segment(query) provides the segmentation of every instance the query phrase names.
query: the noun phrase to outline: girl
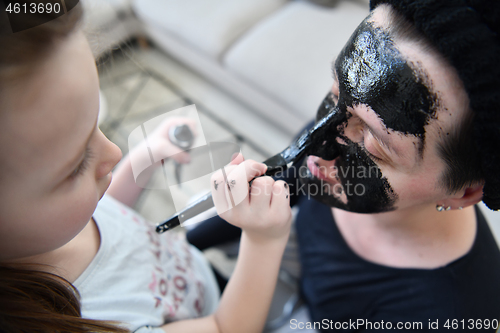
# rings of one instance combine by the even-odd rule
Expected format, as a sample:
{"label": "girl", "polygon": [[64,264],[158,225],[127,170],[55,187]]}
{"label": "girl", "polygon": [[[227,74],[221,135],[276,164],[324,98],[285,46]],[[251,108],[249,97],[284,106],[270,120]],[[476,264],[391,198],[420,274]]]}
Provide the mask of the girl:
{"label": "girl", "polygon": [[[84,36],[76,28],[81,11],[78,6],[66,14],[46,24],[2,38],[0,65],[1,169],[0,212],[0,309],[2,329],[11,332],[40,331],[124,331],[106,322],[79,318],[82,311],[83,317],[114,321],[135,332],[258,332],[262,330],[275,286],[279,264],[290,229],[289,191],[283,182],[264,177],[254,180],[250,194],[248,180],[265,173],[266,165],[236,157],[225,170],[225,178],[220,171],[211,178],[213,184],[229,183],[212,190],[217,209],[227,221],[243,229],[239,262],[219,304],[216,284],[204,257],[175,233],[159,237],[143,219],[121,202],[132,204],[140,191],[134,184],[129,158],[125,158],[115,172],[115,179],[111,182],[111,171],[121,158],[120,150],[102,134],[96,125],[98,109],[98,80],[94,60]],[[150,144],[152,149],[162,150],[168,156],[177,152],[163,135],[179,120],[172,120],[164,123]],[[228,209],[231,195],[240,202],[234,209]],[[81,294],[82,310],[76,297]],[[113,198],[105,194],[109,186]]]}

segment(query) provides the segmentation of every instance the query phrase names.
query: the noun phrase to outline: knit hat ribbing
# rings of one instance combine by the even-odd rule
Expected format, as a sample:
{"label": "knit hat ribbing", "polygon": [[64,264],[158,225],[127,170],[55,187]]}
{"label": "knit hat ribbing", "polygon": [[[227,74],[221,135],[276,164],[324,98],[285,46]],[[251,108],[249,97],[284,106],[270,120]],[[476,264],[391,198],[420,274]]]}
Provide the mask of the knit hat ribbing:
{"label": "knit hat ribbing", "polygon": [[500,32],[500,1],[494,0],[370,0],[370,6],[372,10],[381,3],[389,4],[414,24],[417,29],[426,36],[429,40],[457,71],[462,81],[470,99],[470,106],[474,113],[473,127],[474,141],[479,156],[485,183],[483,191],[483,202],[491,209],[496,210],[500,209]]}

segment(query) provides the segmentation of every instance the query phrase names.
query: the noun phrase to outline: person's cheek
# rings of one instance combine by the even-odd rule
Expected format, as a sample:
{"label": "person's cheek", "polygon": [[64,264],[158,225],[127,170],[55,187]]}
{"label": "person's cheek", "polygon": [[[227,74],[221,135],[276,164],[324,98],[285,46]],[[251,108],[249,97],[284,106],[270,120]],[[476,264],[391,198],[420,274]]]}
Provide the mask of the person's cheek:
{"label": "person's cheek", "polygon": [[394,210],[397,199],[397,195],[384,175],[377,164],[367,155],[359,145],[345,138],[345,144],[339,145],[340,154],[335,160],[335,165],[338,178],[339,184],[334,184],[326,182],[315,177],[307,170],[299,174],[301,182],[305,186],[309,196],[329,206],[338,208],[349,211],[360,213],[373,213]]}

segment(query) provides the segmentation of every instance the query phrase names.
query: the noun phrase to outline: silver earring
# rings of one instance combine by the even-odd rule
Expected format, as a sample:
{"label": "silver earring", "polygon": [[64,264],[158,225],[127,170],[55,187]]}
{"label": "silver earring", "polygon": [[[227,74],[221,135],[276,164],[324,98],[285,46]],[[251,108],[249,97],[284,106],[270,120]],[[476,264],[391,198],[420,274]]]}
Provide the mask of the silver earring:
{"label": "silver earring", "polygon": [[462,210],[464,208],[461,206],[457,208],[460,210]]}
{"label": "silver earring", "polygon": [[448,208],[447,206],[445,210],[447,211],[451,210],[451,206],[448,206]]}
{"label": "silver earring", "polygon": [[436,210],[439,212],[441,212],[445,210],[445,207],[442,205],[436,205]]}

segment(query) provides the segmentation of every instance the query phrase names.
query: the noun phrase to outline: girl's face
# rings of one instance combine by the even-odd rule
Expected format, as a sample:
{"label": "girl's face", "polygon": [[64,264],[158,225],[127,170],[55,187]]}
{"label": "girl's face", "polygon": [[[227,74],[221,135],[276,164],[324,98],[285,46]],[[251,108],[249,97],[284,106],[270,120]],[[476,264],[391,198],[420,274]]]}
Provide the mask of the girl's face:
{"label": "girl's face", "polygon": [[336,150],[338,155],[332,162],[312,155],[307,158],[305,172],[301,173],[302,181],[309,186],[309,192],[319,200],[331,206],[358,213],[373,213],[426,205],[435,205],[437,201],[451,197],[439,183],[446,166],[439,154],[439,144],[456,126],[467,110],[468,99],[455,72],[434,54],[408,42],[393,41],[383,27],[386,23],[385,14],[389,7],[383,6],[376,9],[371,17],[362,22],[334,63],[334,84],[331,92],[325,99],[317,114],[319,119],[331,110],[339,112],[338,122],[324,131],[324,136],[320,141]]}
{"label": "girl's face", "polygon": [[82,33],[78,32],[69,36],[67,40],[58,45],[53,54],[28,78],[12,84],[3,91],[1,96],[0,133],[2,144],[0,150],[2,165],[0,172],[0,260],[19,258],[51,251],[67,243],[81,231],[90,220],[98,202],[111,182],[111,171],[121,158],[120,149],[108,140],[97,127],[99,104],[98,78],[93,56]]}

